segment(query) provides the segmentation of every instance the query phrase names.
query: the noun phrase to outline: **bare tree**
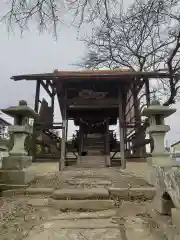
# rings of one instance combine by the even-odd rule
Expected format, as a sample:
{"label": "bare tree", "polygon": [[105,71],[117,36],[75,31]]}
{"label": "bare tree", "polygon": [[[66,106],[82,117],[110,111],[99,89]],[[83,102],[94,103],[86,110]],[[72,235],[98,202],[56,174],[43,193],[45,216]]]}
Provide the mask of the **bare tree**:
{"label": "bare tree", "polygon": [[106,23],[95,29],[92,37],[84,39],[88,46],[89,51],[83,62],[84,67],[93,68],[108,67],[110,68],[127,67],[135,71],[158,70],[164,68],[170,73],[171,77],[167,80],[159,79],[156,85],[157,90],[164,96],[166,95],[165,105],[169,105],[175,102],[179,88],[179,79],[175,78],[174,74],[179,72],[180,68],[180,62],[179,58],[180,48],[180,22],[179,13],[180,7],[177,0],[156,0],[142,1],[136,0],[126,12],[117,13],[111,14],[111,18],[106,19]]}
{"label": "bare tree", "polygon": [[71,24],[74,24],[79,27],[84,23],[92,22],[95,20],[105,21],[109,14],[113,8],[117,0],[94,0],[96,1],[90,0],[30,0],[32,1],[26,0],[10,0],[6,2],[8,11],[0,18],[6,21],[7,25],[11,28],[14,24],[18,24],[21,30],[22,31],[28,27],[30,21],[34,19],[37,23],[39,27],[40,31],[44,31],[50,28],[53,28],[53,32],[56,36],[57,32],[57,27],[59,23],[63,23],[64,15],[67,14],[71,17]]}

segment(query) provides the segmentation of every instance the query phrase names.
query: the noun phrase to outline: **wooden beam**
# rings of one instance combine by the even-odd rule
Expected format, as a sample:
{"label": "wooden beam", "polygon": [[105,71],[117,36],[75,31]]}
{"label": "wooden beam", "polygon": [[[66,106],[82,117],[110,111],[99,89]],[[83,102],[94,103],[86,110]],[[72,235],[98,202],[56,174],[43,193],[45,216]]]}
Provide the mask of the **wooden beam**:
{"label": "wooden beam", "polygon": [[47,84],[47,80],[46,83],[44,81],[40,81],[40,83],[51,98],[53,95],[53,93],[49,90],[48,86],[50,85]]}

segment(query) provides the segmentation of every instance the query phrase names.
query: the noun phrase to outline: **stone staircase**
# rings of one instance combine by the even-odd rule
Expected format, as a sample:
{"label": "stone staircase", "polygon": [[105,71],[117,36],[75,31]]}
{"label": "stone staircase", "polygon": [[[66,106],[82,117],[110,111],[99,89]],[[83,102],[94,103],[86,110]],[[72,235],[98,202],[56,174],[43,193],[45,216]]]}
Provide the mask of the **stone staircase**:
{"label": "stone staircase", "polygon": [[95,152],[91,153],[88,154],[90,155],[83,156],[81,157],[81,161],[78,165],[78,167],[85,168],[100,168],[105,167],[105,156],[101,155],[99,155]]}
{"label": "stone staircase", "polygon": [[105,151],[104,150],[104,136],[102,135],[95,137],[87,137],[89,138],[85,139],[84,144],[84,151],[91,152],[95,151],[96,152],[100,151],[99,152]]}
{"label": "stone staircase", "polygon": [[[55,209],[62,212],[57,215],[49,216],[49,221],[43,222],[43,231],[37,231],[40,226],[36,226],[30,233],[27,240],[39,240],[40,238],[53,240],[60,239],[70,240],[83,239],[91,240],[100,239],[122,239],[122,235],[119,223],[114,219],[118,218],[117,214],[118,204],[118,195],[123,199],[129,199],[128,191],[134,192],[136,196],[140,193],[139,189],[129,190],[124,188],[118,190],[113,188],[114,183],[109,174],[110,169],[105,168],[103,169],[92,168],[88,169],[86,168],[82,169],[82,168],[69,167],[62,172],[58,173],[57,178],[61,186],[54,188],[48,188],[44,186],[40,188],[38,184],[25,189],[3,191],[3,197],[12,197],[13,193],[17,199],[20,198],[22,202],[22,195],[25,196],[25,199],[30,207],[39,207],[47,209]],[[148,198],[152,198],[154,193],[152,189],[146,190]],[[48,178],[45,175],[44,178]],[[55,232],[57,236],[54,236]]]}

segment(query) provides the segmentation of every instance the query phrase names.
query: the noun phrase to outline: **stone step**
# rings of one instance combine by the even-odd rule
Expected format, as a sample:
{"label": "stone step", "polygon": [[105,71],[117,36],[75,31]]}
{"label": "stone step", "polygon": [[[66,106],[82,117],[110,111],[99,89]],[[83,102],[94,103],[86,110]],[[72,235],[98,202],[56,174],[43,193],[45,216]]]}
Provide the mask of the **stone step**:
{"label": "stone step", "polygon": [[149,200],[154,198],[156,194],[156,189],[153,187],[141,187],[137,188],[108,188],[109,193],[112,198],[117,198],[125,200],[134,200],[138,199],[145,200]]}
{"label": "stone step", "polygon": [[97,178],[98,179],[94,178],[88,178],[90,179],[86,178],[88,179],[85,178],[79,179],[75,178],[77,179],[70,179],[65,182],[69,184],[69,185],[82,186],[84,185],[89,186],[110,186],[112,185],[112,181],[108,180],[105,180]]}
{"label": "stone step", "polygon": [[103,188],[99,188],[83,189],[79,189],[75,188],[77,189],[59,189],[54,191],[51,197],[54,199],[60,200],[62,199],[66,200],[75,199],[95,199],[109,199],[109,193],[107,189]]}
{"label": "stone step", "polygon": [[66,229],[102,229],[113,228],[117,228],[120,226],[116,223],[110,218],[111,219],[86,219],[68,220],[58,220],[53,222],[47,222],[43,224],[43,229],[47,229],[50,225],[51,226],[51,228],[53,223],[53,228]]}
{"label": "stone step", "polygon": [[62,210],[66,210],[79,211],[79,210],[86,211],[96,211],[112,209],[115,207],[115,204],[113,200],[58,200],[50,199],[49,204],[50,207],[54,207],[54,208]]}
{"label": "stone step", "polygon": [[56,216],[52,216],[51,219],[52,220],[59,220],[76,219],[105,219],[107,218],[116,217],[117,213],[115,209],[108,209],[110,210],[105,210],[93,212],[70,212],[62,213]]}
{"label": "stone step", "polygon": [[30,188],[13,189],[10,189],[2,192],[2,196],[6,197],[22,195],[29,195],[27,196],[34,195],[38,195],[43,197],[46,196],[51,196],[54,190],[53,188],[34,188],[28,187]]}
{"label": "stone step", "polygon": [[86,169],[90,169],[93,168],[100,169],[105,167],[105,165],[78,165],[77,164],[78,168],[82,169],[80,168],[84,169],[82,168]]}

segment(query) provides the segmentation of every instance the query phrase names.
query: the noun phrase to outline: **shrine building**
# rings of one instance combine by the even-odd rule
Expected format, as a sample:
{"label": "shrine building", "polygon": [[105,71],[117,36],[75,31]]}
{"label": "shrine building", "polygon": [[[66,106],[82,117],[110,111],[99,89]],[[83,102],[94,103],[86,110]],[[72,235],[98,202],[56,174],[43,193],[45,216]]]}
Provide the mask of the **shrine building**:
{"label": "shrine building", "polygon": [[[62,133],[59,162],[61,171],[66,166],[68,147],[67,140],[68,120],[73,120],[75,125],[79,127],[79,129],[74,136],[74,148],[76,148],[77,156],[76,163],[81,164],[87,155],[92,156],[97,155],[101,155],[105,166],[111,166],[114,156],[119,152],[119,163],[125,168],[127,159],[133,157],[140,157],[146,154],[146,144],[150,144],[150,139],[146,139],[145,131],[148,125],[148,121],[142,118],[141,114],[142,110],[150,104],[150,95],[149,80],[157,78],[168,78],[169,74],[165,72],[135,72],[125,68],[112,70],[92,70],[70,71],[62,71],[56,70],[52,73],[33,74],[13,76],[12,79],[16,81],[21,80],[36,81],[36,89],[34,110],[39,113],[40,97],[40,87],[43,87],[51,99],[51,106],[47,107],[45,113],[49,112],[50,117],[42,116],[40,120],[36,119],[34,122],[34,133],[39,129],[47,132],[52,129],[61,129]],[[54,105],[54,99],[57,95],[62,118],[62,122],[55,123],[53,119]],[[116,138],[116,133],[109,129],[111,126],[119,124],[120,141]],[[36,134],[34,134],[32,148],[34,159],[36,162]]]}

